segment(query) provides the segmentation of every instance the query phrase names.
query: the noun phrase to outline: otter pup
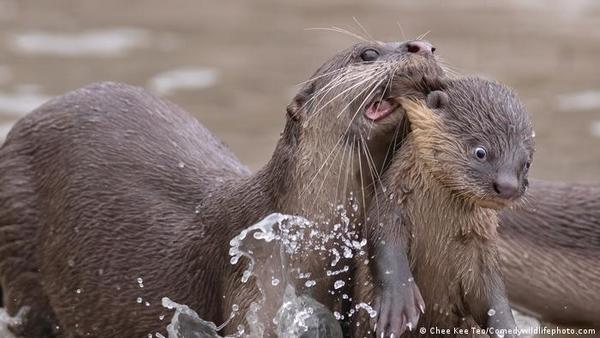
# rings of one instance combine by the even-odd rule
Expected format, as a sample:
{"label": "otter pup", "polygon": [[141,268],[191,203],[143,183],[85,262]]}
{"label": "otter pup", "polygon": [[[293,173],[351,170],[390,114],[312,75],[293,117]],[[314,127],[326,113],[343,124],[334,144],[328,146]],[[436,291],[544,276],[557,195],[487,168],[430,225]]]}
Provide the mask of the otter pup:
{"label": "otter pup", "polygon": [[[401,99],[411,130],[384,176],[383,184],[388,190],[379,194],[379,206],[375,205],[370,218],[377,223],[367,230],[372,249],[376,299],[375,308],[378,312],[376,328],[377,336],[392,335],[397,337],[408,329],[411,334],[452,335],[461,334],[473,335],[471,320],[482,328],[515,329],[515,323],[506,296],[500,269],[497,245],[497,210],[520,198],[527,186],[527,175],[533,153],[532,126],[528,115],[514,94],[503,85],[476,77],[447,81],[444,91],[433,91],[427,96],[426,103]],[[467,331],[455,332],[454,328],[462,328]],[[412,331],[418,324],[420,331]],[[424,313],[419,321],[419,312]]]}
{"label": "otter pup", "polygon": [[[229,241],[242,230],[273,212],[301,215],[310,219],[332,219],[320,225],[335,224],[334,218],[339,216],[330,205],[348,204],[349,195],[357,196],[361,203],[354,217],[361,220],[374,192],[373,176],[380,174],[403,112],[391,98],[404,95],[397,85],[405,79],[443,76],[430,44],[420,40],[402,43],[363,42],[331,58],[305,83],[288,107],[286,124],[271,160],[258,172],[251,174],[224,145],[190,115],[174,105],[137,88],[122,84],[106,83],[90,85],[50,101],[17,123],[0,149],[0,279],[8,313],[14,315],[22,308],[27,309],[21,325],[11,327],[14,332],[24,337],[73,336],[136,337],[165,332],[170,312],[161,306],[163,296],[188,306],[206,320],[223,324],[234,308],[240,311],[221,333],[237,332],[251,303],[261,296],[253,283],[241,284],[244,264],[230,265],[228,253]],[[342,299],[329,293],[333,276],[304,291],[330,309]],[[323,257],[312,257],[304,262],[304,271],[323,274]],[[281,304],[266,304],[261,311],[272,318]]]}

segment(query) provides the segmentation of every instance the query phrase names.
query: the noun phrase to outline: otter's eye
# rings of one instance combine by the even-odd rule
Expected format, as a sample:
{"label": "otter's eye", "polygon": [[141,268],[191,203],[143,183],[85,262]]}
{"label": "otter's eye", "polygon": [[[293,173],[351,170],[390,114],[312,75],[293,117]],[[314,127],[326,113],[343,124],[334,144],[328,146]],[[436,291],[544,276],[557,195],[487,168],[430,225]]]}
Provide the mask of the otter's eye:
{"label": "otter's eye", "polygon": [[477,159],[481,160],[485,160],[487,156],[487,151],[482,147],[477,147],[474,153]]}
{"label": "otter's eye", "polygon": [[373,61],[377,59],[380,56],[379,52],[373,49],[366,49],[366,50],[362,52],[360,56],[363,61]]}
{"label": "otter's eye", "polygon": [[525,165],[525,170],[527,171],[529,170],[531,166],[531,162],[529,161],[527,161]]}

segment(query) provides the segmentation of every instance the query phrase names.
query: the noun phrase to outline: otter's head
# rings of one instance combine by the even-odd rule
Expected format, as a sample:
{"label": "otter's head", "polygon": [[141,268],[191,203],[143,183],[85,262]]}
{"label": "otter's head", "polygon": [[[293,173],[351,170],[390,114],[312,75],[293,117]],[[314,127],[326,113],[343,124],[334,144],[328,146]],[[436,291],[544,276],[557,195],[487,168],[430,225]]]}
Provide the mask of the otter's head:
{"label": "otter's head", "polygon": [[[311,78],[307,81],[288,107],[288,115],[292,120],[301,122],[304,128],[340,127],[355,133],[367,130],[376,133],[379,125],[396,125],[392,120],[397,120],[398,104],[391,98],[404,95],[401,91],[409,87],[397,85],[403,81],[417,81],[426,76],[431,78],[444,76],[444,72],[437,64],[433,46],[427,42],[418,40],[403,43],[395,42],[386,43],[380,42],[368,42],[356,44],[350,48],[339,53],[323,64]],[[353,133],[343,132],[345,137]]]}
{"label": "otter's head", "polygon": [[428,95],[425,103],[414,101],[401,100],[407,113],[419,152],[427,166],[439,182],[454,192],[457,197],[464,198],[478,206],[497,209],[503,207],[522,196],[528,185],[527,177],[534,150],[533,133],[530,117],[514,93],[504,85],[478,78],[465,78],[446,82],[443,91],[432,91]]}
{"label": "otter's head", "polygon": [[[385,43],[373,41],[357,44],[333,57],[323,65],[318,70],[304,85],[288,107],[288,120],[286,126],[286,134],[295,134],[302,164],[306,168],[300,171],[316,177],[318,172],[307,170],[306,166],[314,166],[322,172],[348,173],[354,179],[360,168],[365,174],[365,179],[373,178],[373,171],[381,170],[388,147],[398,130],[404,112],[393,98],[404,96],[410,87],[402,84],[408,81],[421,81],[423,77],[434,78],[444,77],[444,72],[437,62],[432,45],[424,41],[395,42]],[[319,186],[324,178],[316,179]]]}

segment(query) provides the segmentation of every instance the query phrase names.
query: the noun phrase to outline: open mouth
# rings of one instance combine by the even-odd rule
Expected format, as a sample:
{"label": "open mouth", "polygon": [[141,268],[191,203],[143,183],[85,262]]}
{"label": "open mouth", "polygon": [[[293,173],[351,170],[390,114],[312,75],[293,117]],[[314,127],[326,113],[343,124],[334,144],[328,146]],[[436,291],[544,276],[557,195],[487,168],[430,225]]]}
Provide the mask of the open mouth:
{"label": "open mouth", "polygon": [[395,102],[389,99],[383,99],[381,100],[375,99],[368,105],[364,113],[366,118],[372,121],[378,121],[383,119],[391,114],[399,105]]}

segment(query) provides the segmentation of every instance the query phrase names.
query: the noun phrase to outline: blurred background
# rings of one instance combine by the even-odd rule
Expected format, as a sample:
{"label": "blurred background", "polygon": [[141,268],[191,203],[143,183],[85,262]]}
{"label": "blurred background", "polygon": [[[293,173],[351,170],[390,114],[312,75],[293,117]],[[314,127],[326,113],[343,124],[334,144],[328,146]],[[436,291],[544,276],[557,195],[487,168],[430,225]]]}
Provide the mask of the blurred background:
{"label": "blurred background", "polygon": [[15,121],[49,98],[92,82],[107,80],[125,82],[145,87],[188,110],[230,146],[243,162],[255,170],[267,162],[284,123],[285,108],[299,83],[307,79],[326,58],[357,41],[349,36],[329,31],[309,29],[337,26],[365,35],[353,17],[361,23],[372,37],[379,40],[406,40],[425,34],[446,62],[461,74],[477,74],[496,79],[515,88],[534,117],[537,137],[537,152],[532,174],[538,178],[600,182],[600,162],[600,2],[593,0],[559,0],[450,1],[274,0],[247,1],[161,0],[0,0],[0,140]]}

